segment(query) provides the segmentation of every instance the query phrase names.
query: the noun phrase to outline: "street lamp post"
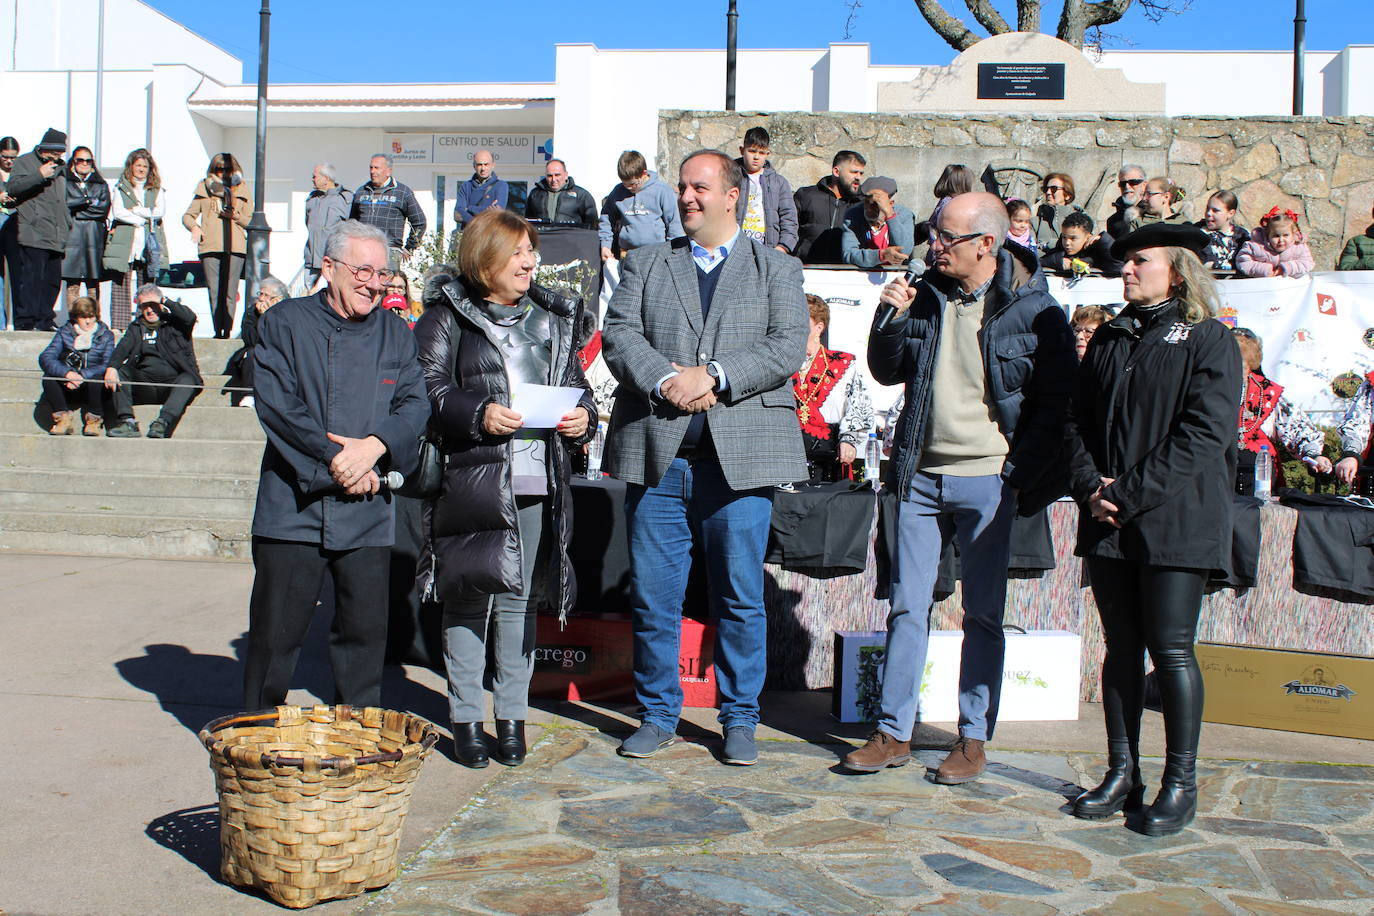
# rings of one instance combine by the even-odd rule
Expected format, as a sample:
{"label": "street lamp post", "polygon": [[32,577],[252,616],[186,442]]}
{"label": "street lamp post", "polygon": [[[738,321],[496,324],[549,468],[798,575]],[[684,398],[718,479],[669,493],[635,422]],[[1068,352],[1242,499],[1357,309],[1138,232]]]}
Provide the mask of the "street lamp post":
{"label": "street lamp post", "polygon": [[104,58],[105,42],[104,38],[105,24],[105,0],[99,0],[98,6],[95,102],[95,119],[93,145],[93,154],[96,168],[102,165],[103,104]]}
{"label": "street lamp post", "polygon": [[1292,112],[1296,117],[1304,114],[1305,54],[1305,0],[1296,0],[1296,6],[1294,22],[1294,67]]}
{"label": "street lamp post", "polygon": [[729,0],[727,16],[726,78],[726,89],[725,110],[734,111],[736,107],[736,67],[737,45],[737,26],[738,14],[736,6],[736,0]]}
{"label": "street lamp post", "polygon": [[252,308],[262,279],[267,275],[270,266],[269,247],[270,228],[264,213],[266,177],[265,149],[266,139],[267,92],[270,19],[269,0],[262,0],[260,16],[259,64],[256,116],[254,188],[254,211],[247,233],[246,308]]}

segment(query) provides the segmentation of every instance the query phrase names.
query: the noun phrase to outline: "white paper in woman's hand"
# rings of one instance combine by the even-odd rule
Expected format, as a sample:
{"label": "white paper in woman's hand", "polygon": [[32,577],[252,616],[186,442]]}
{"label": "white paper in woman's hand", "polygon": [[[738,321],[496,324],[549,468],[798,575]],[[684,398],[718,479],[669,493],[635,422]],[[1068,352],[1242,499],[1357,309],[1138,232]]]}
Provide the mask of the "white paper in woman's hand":
{"label": "white paper in woman's hand", "polygon": [[562,421],[578,404],[584,392],[579,388],[549,386],[515,382],[510,407],[523,416],[523,427],[537,429],[556,428]]}

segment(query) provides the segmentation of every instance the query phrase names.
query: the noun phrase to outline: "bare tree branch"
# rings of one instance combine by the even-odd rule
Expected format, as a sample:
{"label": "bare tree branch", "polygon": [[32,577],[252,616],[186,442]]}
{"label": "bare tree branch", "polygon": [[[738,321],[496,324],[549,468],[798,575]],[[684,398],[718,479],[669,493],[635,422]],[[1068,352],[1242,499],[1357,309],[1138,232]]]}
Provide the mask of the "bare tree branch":
{"label": "bare tree branch", "polygon": [[845,4],[849,10],[845,23],[843,31],[842,40],[847,41],[853,37],[853,30],[858,18],[859,10],[862,6],[861,0],[846,0]]}
{"label": "bare tree branch", "polygon": [[[1134,4],[1148,20],[1157,22],[1165,16],[1187,12],[1194,0],[1064,0],[1056,34],[1058,38],[1078,48],[1088,45],[1099,46],[1103,37],[1115,38],[1102,31],[1102,27],[1119,22]],[[966,50],[982,38],[960,19],[950,14],[939,0],[913,0],[919,11],[934,31],[957,51]],[[963,0],[975,21],[992,35],[1011,32],[1011,27],[993,4],[994,0]],[[1041,32],[1042,0],[1017,0],[1017,31]]]}
{"label": "bare tree branch", "polygon": [[965,0],[966,5],[978,23],[992,35],[1010,32],[1011,28],[999,12],[994,8],[989,0]]}
{"label": "bare tree branch", "polygon": [[1065,0],[1057,31],[1058,38],[1081,49],[1084,44],[1087,29],[1119,21],[1134,0]]}
{"label": "bare tree branch", "polygon": [[916,6],[933,30],[956,50],[963,52],[982,38],[972,31],[959,19],[951,15],[943,8],[938,0],[914,0]]}

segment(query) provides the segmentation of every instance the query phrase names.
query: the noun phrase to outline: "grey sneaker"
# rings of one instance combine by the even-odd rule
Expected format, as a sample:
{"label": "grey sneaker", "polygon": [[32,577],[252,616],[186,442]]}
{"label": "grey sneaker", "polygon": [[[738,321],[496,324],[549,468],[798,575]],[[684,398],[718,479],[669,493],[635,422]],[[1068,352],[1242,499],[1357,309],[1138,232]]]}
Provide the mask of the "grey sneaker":
{"label": "grey sneaker", "polygon": [[147,434],[147,438],[158,439],[163,439],[170,438],[170,428],[168,422],[160,417],[158,417],[151,422]]}
{"label": "grey sneaker", "polygon": [[137,421],[132,418],[121,418],[120,422],[115,426],[106,428],[106,436],[122,438],[137,437],[141,434]]}
{"label": "grey sneaker", "polygon": [[660,750],[673,744],[677,737],[675,733],[646,722],[636,731],[622,742],[617,751],[621,756],[633,758],[648,758],[653,756]]}
{"label": "grey sneaker", "polygon": [[725,728],[725,741],[722,762],[732,765],[748,766],[758,763],[758,754],[756,745],[754,728],[749,726],[734,726]]}

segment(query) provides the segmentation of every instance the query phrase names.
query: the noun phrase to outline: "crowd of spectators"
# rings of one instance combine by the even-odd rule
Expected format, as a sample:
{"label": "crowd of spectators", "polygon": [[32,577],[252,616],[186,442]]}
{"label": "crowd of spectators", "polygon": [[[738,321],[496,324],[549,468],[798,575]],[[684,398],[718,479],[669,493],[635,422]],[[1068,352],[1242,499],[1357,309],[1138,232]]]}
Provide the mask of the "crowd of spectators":
{"label": "crowd of spectators", "polygon": [[[53,330],[59,300],[69,316],[44,354],[45,396],[53,412],[52,432],[98,433],[107,414],[112,436],[132,435],[137,425],[118,388],[134,389],[145,373],[150,395],[168,403],[153,435],[169,435],[195,392],[177,393],[200,376],[192,352],[187,364],[155,354],[152,341],[193,325],[153,284],[167,265],[166,194],[155,158],[147,148],[130,151],[118,179],[103,177],[88,146],[69,147],[65,134],[50,128],[28,154],[14,137],[0,138],[0,267],[17,330]],[[795,191],[771,163],[772,137],[762,125],[747,129],[737,150],[745,182],[735,208],[741,233],[809,265],[921,270],[931,266],[933,233],[949,200],[983,187],[973,168],[957,163],[946,166],[933,186],[929,212],[900,192],[896,179],[869,173],[867,159],[854,149],[835,152],[829,174]],[[1007,197],[1008,241],[1031,251],[1046,275],[1119,277],[1123,265],[1110,254],[1114,240],[1151,223],[1189,223],[1182,188],[1168,176],[1150,176],[1142,166],[1127,163],[1117,173],[1118,194],[1103,227],[1079,203],[1074,177],[1064,170],[1044,174],[1035,201]],[[619,182],[601,202],[574,180],[564,160],[552,159],[523,202],[524,216],[535,225],[561,225],[597,231],[603,261],[684,235],[676,193],[636,150],[626,150],[616,163]],[[403,267],[412,260],[429,226],[412,189],[394,179],[392,156],[380,152],[369,161],[368,180],[354,191],[344,186],[333,163],[315,164],[305,208],[304,286],[318,291],[325,242],[332,229],[348,218],[380,229],[387,240],[391,273],[385,304],[414,324],[421,307]],[[181,222],[198,250],[215,337],[232,333],[254,196],[240,164],[230,153],[211,158]],[[1296,214],[1274,206],[1251,230],[1238,223],[1242,203],[1233,191],[1220,189],[1209,197],[1198,226],[1210,239],[1202,260],[1219,277],[1300,277],[1316,268]],[[489,149],[473,154],[473,175],[457,188],[452,216],[462,229],[487,210],[517,207]],[[286,284],[269,276],[239,326],[243,347],[226,366],[232,403],[252,406],[252,351],[258,314],[288,295]],[[1373,225],[1344,244],[1336,269],[1374,269]],[[99,386],[72,383],[71,374],[103,379],[106,367],[112,374],[101,411]],[[91,341],[123,333],[116,360]],[[109,324],[100,320],[100,288],[110,282]],[[80,360],[82,369],[68,371],[62,359]],[[151,299],[163,304],[156,315],[144,307]]]}

